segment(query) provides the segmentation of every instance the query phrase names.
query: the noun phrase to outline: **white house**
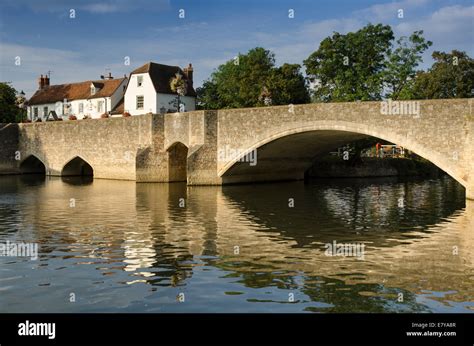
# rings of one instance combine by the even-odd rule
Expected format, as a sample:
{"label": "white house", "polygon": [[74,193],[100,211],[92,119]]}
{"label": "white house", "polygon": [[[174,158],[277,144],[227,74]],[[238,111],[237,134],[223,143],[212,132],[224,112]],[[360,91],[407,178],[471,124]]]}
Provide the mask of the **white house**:
{"label": "white house", "polygon": [[71,115],[75,115],[78,119],[82,119],[86,116],[93,118],[100,118],[103,113],[110,114],[116,112],[123,104],[123,98],[128,80],[127,77],[115,79],[110,75],[99,80],[57,85],[50,85],[49,77],[41,75],[39,79],[39,88],[29,100],[27,110],[28,119],[34,121],[38,119],[45,120],[52,110],[57,116],[66,119]]}
{"label": "white house", "polygon": [[171,66],[150,62],[131,72],[125,94],[124,101],[124,111],[134,115],[149,113],[157,113],[176,112],[178,108],[177,104],[178,94],[172,91],[170,86],[170,82],[179,72],[186,84],[184,95],[179,96],[181,106],[179,111],[191,111],[195,110],[196,102],[196,93],[193,87],[193,69],[191,64],[187,67],[183,69],[177,66]]}

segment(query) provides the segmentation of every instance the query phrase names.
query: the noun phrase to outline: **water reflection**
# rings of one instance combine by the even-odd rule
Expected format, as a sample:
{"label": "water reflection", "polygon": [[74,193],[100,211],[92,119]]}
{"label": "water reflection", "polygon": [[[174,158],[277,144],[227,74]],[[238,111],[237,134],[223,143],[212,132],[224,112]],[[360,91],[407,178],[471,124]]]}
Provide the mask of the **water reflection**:
{"label": "water reflection", "polygon": [[[346,312],[437,311],[441,312],[474,311],[474,253],[474,204],[465,202],[463,188],[450,179],[399,181],[395,179],[343,180],[215,187],[188,187],[184,184],[137,184],[133,182],[97,180],[85,182],[76,177],[35,180],[31,177],[1,177],[0,182],[0,241],[27,241],[40,243],[40,259],[34,262],[21,258],[0,257],[0,311],[161,311],[278,312],[303,311]],[[365,259],[325,256],[324,243],[362,242],[366,247]],[[175,300],[178,293],[186,294],[185,304]],[[71,291],[78,297],[76,303],[68,302]],[[290,293],[294,294],[294,303],[288,299]],[[403,293],[403,303],[396,300]]]}

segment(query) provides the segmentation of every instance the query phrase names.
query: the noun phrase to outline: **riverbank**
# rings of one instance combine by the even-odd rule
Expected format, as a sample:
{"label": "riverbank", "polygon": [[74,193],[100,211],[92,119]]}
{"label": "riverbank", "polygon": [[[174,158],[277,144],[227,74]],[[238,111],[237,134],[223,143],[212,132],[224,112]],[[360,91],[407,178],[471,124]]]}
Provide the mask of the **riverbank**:
{"label": "riverbank", "polygon": [[311,178],[350,178],[404,176],[429,176],[436,177],[441,176],[445,173],[430,162],[422,159],[392,158],[386,158],[382,159],[376,158],[365,158],[360,162],[356,164],[352,162],[343,160],[339,157],[326,157],[319,160],[306,172],[306,177]]}

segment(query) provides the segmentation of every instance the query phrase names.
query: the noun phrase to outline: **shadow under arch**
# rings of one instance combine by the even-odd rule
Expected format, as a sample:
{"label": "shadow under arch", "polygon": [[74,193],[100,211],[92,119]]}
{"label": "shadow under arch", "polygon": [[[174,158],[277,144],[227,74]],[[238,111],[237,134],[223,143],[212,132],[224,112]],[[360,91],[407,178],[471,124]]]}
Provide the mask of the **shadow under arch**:
{"label": "shadow under arch", "polygon": [[93,176],[93,170],[92,166],[79,156],[76,156],[65,164],[61,172],[61,176]]}
{"label": "shadow under arch", "polygon": [[21,162],[20,167],[20,172],[23,174],[41,174],[45,175],[46,173],[46,169],[45,165],[37,156],[33,155],[29,155],[26,159]]}
{"label": "shadow under arch", "polygon": [[188,147],[180,142],[175,142],[167,149],[168,155],[168,172],[169,182],[183,182],[187,181],[187,165]]}
{"label": "shadow under arch", "polygon": [[274,134],[256,142],[246,148],[242,152],[246,153],[256,149],[258,159],[256,165],[252,166],[245,162],[245,154],[238,157],[234,157],[219,169],[218,175],[222,178],[224,184],[229,183],[286,180],[299,180],[304,178],[304,172],[312,166],[316,158],[344,144],[361,139],[373,137],[402,146],[429,161],[452,177],[465,187],[467,183],[457,171],[457,166],[444,157],[427,143],[418,143],[416,138],[412,139],[393,133],[385,133],[380,129],[375,129],[362,125],[343,122],[316,122],[311,125],[301,127],[291,128]]}

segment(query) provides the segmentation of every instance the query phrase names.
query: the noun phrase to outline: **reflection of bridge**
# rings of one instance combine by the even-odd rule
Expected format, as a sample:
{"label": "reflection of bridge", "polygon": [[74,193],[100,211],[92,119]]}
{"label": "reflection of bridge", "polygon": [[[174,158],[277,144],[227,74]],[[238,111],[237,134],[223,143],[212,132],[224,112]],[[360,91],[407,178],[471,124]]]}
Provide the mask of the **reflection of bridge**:
{"label": "reflection of bridge", "polygon": [[[474,199],[474,116],[471,108],[473,99],[420,100],[420,112],[416,115],[384,115],[379,102],[333,103],[191,112],[178,114],[148,115],[126,118],[118,118],[33,124],[9,125],[1,129],[2,141],[7,144],[0,151],[0,171],[37,171],[42,165],[35,160],[43,162],[47,175],[93,174],[99,178],[124,179],[129,180],[163,182],[187,180],[189,185],[214,185],[242,182],[301,179],[318,154],[325,153],[349,141],[369,136],[380,138],[400,145],[427,159],[452,176],[466,188],[468,198]],[[258,149],[256,165],[241,161],[241,155]],[[18,161],[14,159],[16,150],[22,155]]]}
{"label": "reflection of bridge", "polygon": [[[380,194],[386,201],[385,207],[389,213],[406,213],[404,231],[398,231],[397,226],[388,225],[385,231],[374,229],[356,234],[357,224],[348,224],[344,213],[355,199],[361,201],[353,204],[354,213],[366,218],[371,215],[380,215],[380,205],[372,199],[371,186],[352,190],[348,199],[338,199],[340,203],[334,207],[326,199],[326,194],[334,191],[334,187],[319,187],[320,194],[311,193],[301,184],[286,184],[280,189],[274,189],[271,185],[214,187],[187,187],[183,184],[135,184],[131,182],[97,181],[80,189],[54,178],[25,190],[22,184],[29,184],[30,177],[25,177],[25,182],[12,179],[8,186],[14,191],[22,191],[35,209],[34,214],[16,215],[22,230],[33,226],[35,236],[41,239],[52,234],[67,245],[51,242],[47,251],[59,250],[70,256],[79,256],[81,262],[95,258],[102,259],[103,263],[96,263],[99,272],[111,272],[110,267],[124,271],[127,275],[115,274],[128,283],[146,282],[150,285],[166,285],[185,281],[200,271],[200,264],[192,266],[189,261],[207,261],[204,257],[209,256],[210,265],[232,273],[247,287],[260,284],[251,280],[251,273],[268,273],[271,279],[276,281],[288,276],[303,276],[309,281],[317,276],[328,283],[330,278],[351,284],[374,285],[403,288],[415,292],[425,289],[440,292],[453,292],[449,300],[463,302],[474,294],[474,289],[468,273],[474,265],[474,227],[474,202],[466,201],[465,210],[458,209],[463,199],[454,204],[448,198],[430,205],[428,214],[416,220],[416,211],[409,210],[414,201],[428,205],[439,187],[426,181],[420,189],[405,188],[403,183]],[[362,242],[366,244],[365,260],[361,261],[352,257],[329,257],[325,255],[323,244],[335,240],[339,242]],[[318,295],[314,300],[336,304],[337,295],[329,294],[332,286],[323,283],[311,292]],[[296,208],[281,207],[290,190],[298,204]],[[408,204],[401,208],[396,204],[400,193],[404,195]],[[67,202],[73,195],[77,200],[77,208],[70,208]],[[179,198],[186,198],[186,208],[179,207]],[[378,305],[375,299],[366,302],[371,305]],[[240,246],[239,254],[234,254],[235,246]],[[55,220],[62,220],[54,229]],[[455,246],[459,254],[452,254]],[[138,298],[131,296],[130,301]]]}

